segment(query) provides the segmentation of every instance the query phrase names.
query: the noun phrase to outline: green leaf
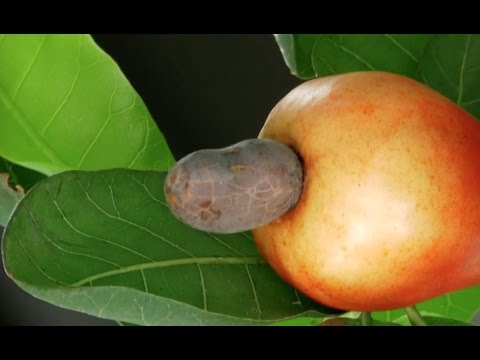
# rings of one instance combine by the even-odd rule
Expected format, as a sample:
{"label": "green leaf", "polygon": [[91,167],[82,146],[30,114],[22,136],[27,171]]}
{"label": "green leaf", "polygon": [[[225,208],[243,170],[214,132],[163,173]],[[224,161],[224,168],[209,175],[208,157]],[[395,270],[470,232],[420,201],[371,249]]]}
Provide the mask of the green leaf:
{"label": "green leaf", "polygon": [[287,65],[290,69],[292,74],[302,79],[307,79],[315,77],[315,72],[312,64],[311,57],[312,50],[315,43],[320,35],[310,34],[297,35],[291,34],[274,34],[275,38],[278,44]]}
{"label": "green leaf", "polygon": [[284,58],[292,73],[302,79],[359,71],[378,70],[396,73],[411,77],[423,82],[448,97],[475,116],[480,118],[480,94],[478,90],[480,82],[480,36],[455,34],[446,35],[422,34],[373,34],[365,35],[355,34],[351,35],[331,34],[283,34],[275,36]]}
{"label": "green leaf", "polygon": [[262,261],[250,234],[215,235],[198,231],[184,225],[175,219],[164,202],[163,185],[165,173],[125,170],[107,170],[95,172],[65,172],[46,179],[35,186],[19,204],[5,231],[3,246],[4,263],[8,273],[20,287],[39,298],[59,306],[114,320],[136,324],[190,324],[201,325],[266,324],[298,316],[321,316],[332,311],[312,302],[281,281],[271,268]]}
{"label": "green leaf", "polygon": [[[2,173],[0,171],[0,226],[5,226],[7,223],[13,210],[18,202],[19,202],[23,195],[22,193],[11,188],[8,183],[8,174]],[[1,231],[0,234],[1,237]]]}
{"label": "green leaf", "polygon": [[419,63],[419,67],[420,79],[426,84],[439,91],[475,116],[480,118],[480,36],[454,34],[456,35],[437,35],[428,45],[424,54]]}
{"label": "green leaf", "polygon": [[391,72],[413,77],[417,74],[418,61],[428,43],[434,36],[429,34],[374,34],[362,35],[358,34],[352,35],[328,34],[306,34],[300,35],[285,34],[275,36],[286,62],[293,74],[303,79],[357,71],[374,70]]}
{"label": "green leaf", "polygon": [[71,169],[95,170],[115,167],[152,170],[167,170],[174,161],[163,136],[159,131],[144,104],[114,61],[98,47],[89,35],[0,35],[0,120],[0,155],[12,162],[48,175]]}
{"label": "green leaf", "polygon": [[[417,305],[418,310],[423,314],[428,313],[438,314],[440,316],[451,318],[455,320],[470,322],[480,308],[480,286],[476,286],[465,289],[438,297]],[[398,310],[373,313],[373,317],[378,320],[389,321],[400,323],[402,317],[404,317],[405,313],[403,309]]]}
{"label": "green leaf", "polygon": [[[428,326],[475,326],[468,322],[458,320],[445,317],[441,315],[430,312],[421,311],[421,316]],[[395,323],[404,326],[410,326],[410,321],[404,311],[403,313],[404,315],[399,317],[395,319]]]}
{"label": "green leaf", "polygon": [[427,325],[432,326],[473,326],[475,325],[469,323],[453,319],[446,318],[442,317],[427,316],[423,316],[423,318],[427,324]]}

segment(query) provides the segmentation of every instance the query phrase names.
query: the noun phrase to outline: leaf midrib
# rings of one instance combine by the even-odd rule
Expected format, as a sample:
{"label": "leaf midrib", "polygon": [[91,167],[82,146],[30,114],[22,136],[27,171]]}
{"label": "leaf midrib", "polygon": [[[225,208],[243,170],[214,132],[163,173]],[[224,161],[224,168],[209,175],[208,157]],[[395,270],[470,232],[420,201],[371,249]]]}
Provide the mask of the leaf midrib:
{"label": "leaf midrib", "polygon": [[265,265],[266,263],[264,260],[258,257],[204,257],[200,258],[196,257],[197,258],[189,258],[159,261],[147,263],[142,263],[104,272],[90,276],[69,285],[71,287],[79,287],[94,281],[105,278],[110,276],[149,269],[195,264],[196,265]]}

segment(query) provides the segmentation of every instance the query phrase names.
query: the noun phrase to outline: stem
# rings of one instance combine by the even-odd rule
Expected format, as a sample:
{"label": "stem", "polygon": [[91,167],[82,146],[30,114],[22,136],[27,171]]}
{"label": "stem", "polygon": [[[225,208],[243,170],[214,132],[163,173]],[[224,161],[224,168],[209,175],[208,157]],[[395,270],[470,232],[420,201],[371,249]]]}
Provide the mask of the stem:
{"label": "stem", "polygon": [[362,326],[372,326],[372,319],[371,312],[362,312],[361,315],[361,320]]}
{"label": "stem", "polygon": [[406,313],[410,323],[413,326],[428,326],[424,320],[420,313],[415,306],[410,306],[405,308]]}

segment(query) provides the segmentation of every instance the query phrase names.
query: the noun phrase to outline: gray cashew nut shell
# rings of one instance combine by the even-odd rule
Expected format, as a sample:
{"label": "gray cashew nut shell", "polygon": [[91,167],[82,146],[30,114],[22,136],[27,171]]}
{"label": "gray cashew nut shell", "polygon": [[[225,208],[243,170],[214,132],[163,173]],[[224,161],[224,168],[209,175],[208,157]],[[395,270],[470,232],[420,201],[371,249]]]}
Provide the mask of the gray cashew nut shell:
{"label": "gray cashew nut shell", "polygon": [[232,233],[245,231],[265,225],[279,218],[297,204],[302,190],[303,178],[302,164],[294,151],[284,144],[269,139],[250,139],[225,148],[202,150],[193,153],[183,158],[171,169],[166,178],[164,188],[167,202],[172,212],[179,220],[196,229],[217,233]]}

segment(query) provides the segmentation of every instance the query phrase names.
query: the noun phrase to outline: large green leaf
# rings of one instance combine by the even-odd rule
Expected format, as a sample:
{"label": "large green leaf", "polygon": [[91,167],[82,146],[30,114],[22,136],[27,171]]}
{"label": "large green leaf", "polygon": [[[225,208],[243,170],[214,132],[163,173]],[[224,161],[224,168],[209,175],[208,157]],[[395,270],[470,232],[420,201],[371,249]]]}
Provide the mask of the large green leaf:
{"label": "large green leaf", "polygon": [[21,201],[5,231],[3,253],[6,270],[18,285],[36,297],[60,306],[105,318],[136,324],[262,324],[297,316],[321,316],[327,309],[313,303],[280,280],[270,267],[262,261],[249,234],[217,235],[197,231],[180,223],[171,214],[164,201],[163,189],[164,173],[127,170],[107,170],[96,172],[64,172],[38,183]]}
{"label": "large green leaf", "polygon": [[[423,311],[421,315],[427,326],[476,326],[469,322],[463,321],[455,319],[447,318],[443,316],[433,313]],[[411,324],[405,312],[403,312],[403,315],[394,320],[394,323],[404,326],[410,326]]]}
{"label": "large green leaf", "polygon": [[420,79],[426,84],[439,91],[475,116],[480,118],[480,36],[476,35],[437,35],[428,45],[425,52],[420,61],[419,65]]}
{"label": "large green leaf", "polygon": [[0,155],[10,161],[49,175],[71,169],[93,170],[118,167],[136,169],[165,170],[174,162],[165,140],[152,119],[146,107],[114,61],[98,47],[89,35],[0,35]]}
{"label": "large green leaf", "polygon": [[418,62],[423,53],[425,47],[433,36],[428,34],[370,34],[362,35],[358,34],[352,35],[330,34],[283,34],[275,36],[286,62],[292,73],[302,79],[307,79],[315,77],[356,71],[371,70],[388,71],[414,77],[417,71]]}
{"label": "large green leaf", "polygon": [[428,326],[473,326],[475,325],[469,323],[452,319],[442,317],[428,316],[424,316],[423,318]]}

